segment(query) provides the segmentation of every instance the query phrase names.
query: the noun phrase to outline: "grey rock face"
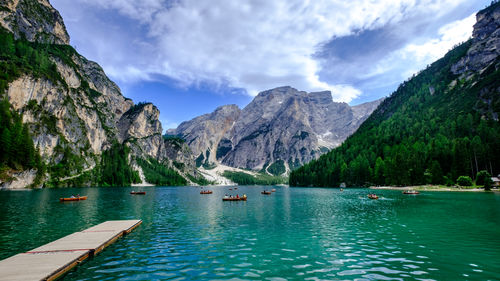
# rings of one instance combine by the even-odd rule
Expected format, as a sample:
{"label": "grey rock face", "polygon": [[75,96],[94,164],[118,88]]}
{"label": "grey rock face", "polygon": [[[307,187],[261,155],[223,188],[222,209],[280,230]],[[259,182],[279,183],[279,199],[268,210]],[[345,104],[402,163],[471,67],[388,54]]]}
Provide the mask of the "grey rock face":
{"label": "grey rock face", "polygon": [[58,11],[52,7],[48,0],[0,0],[0,26],[14,33],[16,40],[22,36],[28,40],[42,43],[69,44],[70,39],[65,27],[63,20]]}
{"label": "grey rock face", "polygon": [[[267,169],[274,163],[280,167],[279,171],[290,170],[318,157],[323,153],[337,146],[346,138],[355,131],[358,127],[378,105],[381,100],[353,107],[346,104],[333,102],[330,91],[309,93],[302,92],[290,87],[281,87],[259,93],[252,102],[239,112],[233,105],[233,110],[226,110],[227,115],[221,114],[221,107],[212,114],[207,114],[181,124],[173,133],[185,138],[190,147],[203,155],[203,151],[211,152],[209,157],[204,158],[212,162],[219,162],[229,166],[256,170]],[[209,140],[206,136],[213,136]]]}
{"label": "grey rock face", "polygon": [[240,115],[241,111],[236,105],[226,105],[218,108],[212,113],[203,115],[186,122],[181,123],[178,128],[169,132],[170,134],[181,135],[191,149],[196,158],[198,156],[198,161],[202,163],[208,162],[212,163],[216,161],[217,148],[221,140],[228,131],[233,127],[234,123]]}
{"label": "grey rock face", "polygon": [[475,72],[483,70],[493,63],[498,63],[498,58],[500,54],[500,6],[498,3],[476,14],[477,23],[474,25],[473,36],[473,41],[472,45],[468,51],[466,56],[462,58],[459,62],[452,66],[451,70],[455,74],[463,74],[469,72]]}
{"label": "grey rock face", "polygon": [[[96,63],[88,60],[75,52],[72,56],[69,64],[56,57],[51,58],[65,83],[54,81],[45,78],[39,78],[26,74],[10,83],[7,92],[7,96],[13,108],[22,114],[24,123],[27,123],[33,136],[35,145],[40,151],[43,161],[50,166],[58,163],[69,154],[80,163],[73,168],[67,168],[67,179],[96,167],[100,154],[115,142],[124,143],[130,147],[133,156],[144,158],[152,157],[171,166],[174,161],[184,164],[184,171],[192,174],[196,172],[194,160],[186,144],[173,144],[163,138],[161,124],[159,120],[159,111],[153,104],[142,104],[134,105],[131,100],[123,97],[118,86],[108,78],[101,67]],[[61,44],[70,42],[59,13],[45,0],[0,0],[0,24],[14,33],[18,37],[25,36],[28,40]]]}

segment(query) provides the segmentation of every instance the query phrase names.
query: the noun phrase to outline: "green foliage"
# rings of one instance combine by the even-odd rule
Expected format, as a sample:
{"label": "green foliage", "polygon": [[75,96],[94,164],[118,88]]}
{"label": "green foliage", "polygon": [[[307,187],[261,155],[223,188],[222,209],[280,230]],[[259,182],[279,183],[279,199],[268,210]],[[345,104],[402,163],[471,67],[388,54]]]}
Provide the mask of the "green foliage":
{"label": "green foliage", "polygon": [[22,124],[22,117],[10,108],[10,104],[6,99],[0,100],[0,169],[4,171],[1,178],[6,179],[6,173],[7,169],[22,170],[30,169],[34,168],[38,170],[39,174],[43,174],[44,167],[38,151],[35,147],[30,133],[26,124]]}
{"label": "green foliage", "polygon": [[136,161],[138,165],[142,168],[146,181],[153,184],[163,186],[182,186],[187,184],[187,181],[180,175],[175,171],[160,163],[154,158],[150,158],[146,160],[139,158]]}
{"label": "green foliage", "polygon": [[204,153],[200,153],[200,154],[195,160],[196,167],[201,167],[204,162],[205,158],[203,154]]}
{"label": "green foliage", "polygon": [[177,142],[179,145],[185,143],[185,140],[179,136],[175,135],[163,135],[163,139],[165,140],[169,140],[175,142]]}
{"label": "green foliage", "polygon": [[189,174],[186,174],[190,181],[191,181],[201,186],[214,184],[214,182],[210,181],[209,181],[202,176],[196,177]]}
{"label": "green foliage", "polygon": [[204,169],[209,170],[211,170],[217,167],[218,166],[214,163],[210,163],[212,162],[204,161],[206,162],[202,164],[204,165],[202,165]]}
{"label": "green foliage", "polygon": [[283,174],[286,170],[286,168],[283,160],[277,160],[267,168],[267,171],[273,175],[278,176]]}
{"label": "green foliage", "polygon": [[461,186],[472,186],[473,184],[472,179],[468,176],[459,176],[457,180],[457,184]]}
{"label": "green foliage", "polygon": [[258,174],[257,177],[244,172],[240,172],[224,171],[223,176],[240,185],[273,185],[286,183],[286,178],[277,176],[272,176],[265,174]]}
{"label": "green foliage", "polygon": [[8,83],[13,81],[22,75],[28,73],[37,78],[43,77],[54,83],[60,83],[67,88],[66,83],[59,73],[55,64],[50,59],[50,55],[68,57],[68,48],[74,51],[71,47],[67,46],[54,45],[29,42],[25,40],[14,40],[13,34],[0,27],[0,69],[3,69],[0,73],[0,92],[3,93],[7,87]]}
{"label": "green foliage", "polygon": [[133,115],[141,111],[146,105],[151,104],[147,102],[140,102],[136,104],[130,107],[130,108],[125,114],[129,115]]}
{"label": "green foliage", "polygon": [[485,185],[489,182],[491,186],[491,176],[486,170],[482,170],[478,172],[476,176],[476,185]]}
{"label": "green foliage", "polygon": [[51,181],[50,185],[56,187],[60,186],[64,186],[59,180],[64,177],[69,176],[75,172],[80,172],[83,168],[84,161],[82,157],[73,153],[72,149],[68,145],[66,141],[63,138],[61,141],[64,145],[58,144],[55,149],[56,152],[62,154],[62,159],[56,164],[53,163],[49,166],[48,171],[51,177]]}
{"label": "green foliage", "polygon": [[496,173],[500,172],[500,125],[498,119],[500,108],[495,106],[500,103],[500,96],[498,92],[500,85],[500,72],[492,67],[468,80],[460,80],[450,70],[451,66],[464,56],[471,45],[470,41],[458,46],[419,74],[401,84],[397,90],[379,106],[360,128],[339,147],[296,170],[291,173],[289,180],[290,185],[301,186],[339,186],[343,181],[351,186],[376,185],[418,185],[430,182],[436,184],[448,183],[459,176],[466,175],[472,177],[480,170],[486,169]]}
{"label": "green foliage", "polygon": [[100,175],[99,184],[106,186],[128,186],[132,183],[140,183],[140,178],[138,172],[133,170],[128,163],[129,148],[126,146],[118,143],[114,143],[111,148],[103,152],[102,154],[100,166]]}

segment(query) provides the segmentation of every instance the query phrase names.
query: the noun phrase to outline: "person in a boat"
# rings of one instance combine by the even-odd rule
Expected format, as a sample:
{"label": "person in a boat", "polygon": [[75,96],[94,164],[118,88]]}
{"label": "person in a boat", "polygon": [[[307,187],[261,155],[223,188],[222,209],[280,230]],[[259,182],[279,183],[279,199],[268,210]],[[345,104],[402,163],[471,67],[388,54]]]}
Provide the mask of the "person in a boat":
{"label": "person in a boat", "polygon": [[237,193],[236,198],[239,199],[239,194],[238,195]]}
{"label": "person in a boat", "polygon": [[70,198],[75,198],[74,194],[73,196],[72,194]]}

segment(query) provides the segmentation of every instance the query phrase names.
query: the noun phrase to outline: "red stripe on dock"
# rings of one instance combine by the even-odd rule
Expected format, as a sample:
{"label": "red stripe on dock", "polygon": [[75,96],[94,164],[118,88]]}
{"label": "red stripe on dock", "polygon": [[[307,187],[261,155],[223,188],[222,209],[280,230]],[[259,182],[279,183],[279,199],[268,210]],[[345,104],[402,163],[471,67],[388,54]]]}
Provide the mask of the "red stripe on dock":
{"label": "red stripe on dock", "polygon": [[31,254],[48,253],[63,252],[67,252],[84,251],[94,251],[94,249],[71,249],[69,250],[56,250],[38,251],[29,251],[24,253],[27,254]]}

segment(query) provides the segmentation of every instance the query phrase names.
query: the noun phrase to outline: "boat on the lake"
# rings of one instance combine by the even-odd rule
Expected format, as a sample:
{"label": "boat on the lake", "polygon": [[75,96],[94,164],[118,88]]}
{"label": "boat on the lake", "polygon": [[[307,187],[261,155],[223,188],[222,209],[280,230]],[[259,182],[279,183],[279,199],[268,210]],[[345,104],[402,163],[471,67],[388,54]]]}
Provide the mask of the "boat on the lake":
{"label": "boat on the lake", "polygon": [[419,191],[413,190],[407,190],[403,191],[403,194],[413,195],[417,195],[420,194]]}
{"label": "boat on the lake", "polygon": [[369,194],[367,195],[369,199],[378,199],[379,197],[375,194]]}
{"label": "boat on the lake", "polygon": [[271,192],[276,192],[276,189],[272,189]]}
{"label": "boat on the lake", "polygon": [[261,194],[268,195],[272,194],[271,193],[271,191],[270,191],[265,190],[261,192]]}
{"label": "boat on the lake", "polygon": [[135,195],[144,195],[147,193],[144,191],[131,191],[130,194]]}
{"label": "boat on the lake", "polygon": [[199,192],[201,193],[199,194],[211,194],[214,192],[210,190],[203,190]]}
{"label": "boat on the lake", "polygon": [[73,197],[64,198],[60,198],[60,202],[71,201],[77,201],[86,200],[87,198],[87,196],[76,196],[78,197],[71,196]]}
{"label": "boat on the lake", "polygon": [[221,199],[224,201],[245,201],[247,200],[247,196],[245,195],[241,196],[243,197],[235,196],[237,197],[233,196],[225,196]]}

